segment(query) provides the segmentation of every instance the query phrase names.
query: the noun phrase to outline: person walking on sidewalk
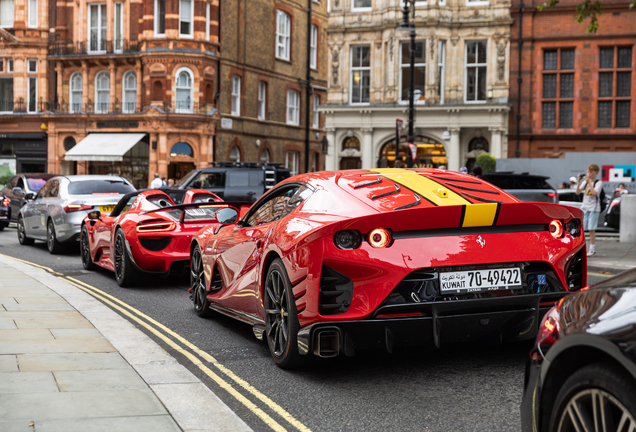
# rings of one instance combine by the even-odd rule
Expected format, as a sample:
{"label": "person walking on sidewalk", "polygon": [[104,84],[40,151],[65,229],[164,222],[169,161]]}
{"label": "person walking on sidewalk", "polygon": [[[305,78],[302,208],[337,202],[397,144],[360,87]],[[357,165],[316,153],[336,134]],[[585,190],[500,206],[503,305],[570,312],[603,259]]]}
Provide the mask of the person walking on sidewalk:
{"label": "person walking on sidewalk", "polygon": [[590,247],[587,255],[592,257],[595,253],[595,233],[598,223],[598,219],[601,212],[601,193],[603,185],[601,181],[596,178],[599,172],[599,168],[597,164],[592,164],[587,167],[587,175],[583,176],[580,173],[577,177],[577,181],[576,194],[578,195],[584,191],[584,198],[581,208],[584,213],[583,230],[590,232]]}

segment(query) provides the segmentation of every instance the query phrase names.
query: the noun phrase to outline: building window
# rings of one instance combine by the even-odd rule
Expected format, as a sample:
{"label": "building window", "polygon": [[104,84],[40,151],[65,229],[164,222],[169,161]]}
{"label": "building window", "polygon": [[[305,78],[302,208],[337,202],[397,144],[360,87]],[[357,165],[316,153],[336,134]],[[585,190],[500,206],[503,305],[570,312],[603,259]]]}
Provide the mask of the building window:
{"label": "building window", "polygon": [[487,56],[487,41],[466,41],[466,93],[465,98],[466,102],[486,101]]}
{"label": "building window", "polygon": [[291,23],[291,16],[281,10],[277,10],[277,19],[276,42],[276,58],[284,60],[290,60],[290,45]]}
{"label": "building window", "polygon": [[100,71],[97,75],[95,79],[95,99],[96,103],[95,110],[96,113],[108,113],[110,105],[110,78],[109,73],[105,71]]}
{"label": "building window", "polygon": [[179,26],[180,36],[188,37],[192,37],[193,33],[192,32],[193,13],[192,0],[180,0],[180,17]]}
{"label": "building window", "polygon": [[629,128],[630,124],[632,65],[632,47],[601,47],[600,52],[598,106],[598,128]]}
{"label": "building window", "polygon": [[123,3],[115,3],[114,24],[114,37],[115,39],[114,44],[114,48],[115,52],[121,53],[123,50]]}
{"label": "building window", "polygon": [[370,10],[372,7],[372,0],[353,0],[352,3],[352,10]]}
{"label": "building window", "polygon": [[439,103],[442,104],[444,103],[445,71],[445,50],[446,40],[439,40],[438,45],[438,66],[437,93],[439,97]]}
{"label": "building window", "polygon": [[102,52],[106,51],[107,31],[107,21],[106,4],[90,4],[88,8],[88,21],[90,24],[88,28],[89,51],[94,52]]}
{"label": "building window", "polygon": [[469,6],[481,6],[488,5],[490,1],[486,0],[466,0],[466,5]]}
{"label": "building window", "polygon": [[312,24],[311,29],[310,53],[310,66],[313,70],[317,68],[317,55],[318,33],[318,27]]}
{"label": "building window", "polygon": [[[426,46],[425,42],[416,42],[416,46],[414,56],[415,65],[414,76],[414,98],[415,102],[424,101],[425,95],[425,81],[426,59]],[[400,87],[401,101],[409,102],[410,84],[410,58],[411,52],[410,45],[410,41],[401,42],[400,59]]]}
{"label": "building window", "polygon": [[2,76],[4,77],[0,77],[0,112],[12,112],[14,103],[13,88],[13,77],[6,77]]}
{"label": "building window", "polygon": [[193,75],[191,70],[187,68],[180,68],[176,74],[176,81],[175,85],[176,89],[176,111],[180,113],[189,113],[193,112]]}
{"label": "building window", "polygon": [[14,0],[0,0],[0,27],[13,27],[14,17]]}
{"label": "building window", "polygon": [[300,111],[300,92],[291,89],[287,91],[287,124],[299,125]]}
{"label": "building window", "polygon": [[240,162],[241,158],[240,150],[238,146],[234,145],[231,150],[230,155],[230,160],[233,162]]}
{"label": "building window", "polygon": [[37,28],[38,26],[38,0],[29,0],[28,5],[28,26],[31,28]]}
{"label": "building window", "polygon": [[370,46],[353,46],[351,49],[351,103],[369,103],[370,99]]}
{"label": "building window", "polygon": [[289,169],[291,177],[292,176],[297,175],[299,172],[299,152],[295,151],[290,151],[286,152],[286,168]]}
{"label": "building window", "polygon": [[29,59],[27,62],[28,73],[37,73],[37,64],[38,64],[36,59]]}
{"label": "building window", "polygon": [[70,93],[69,97],[70,103],[69,110],[71,113],[80,112],[82,111],[83,97],[83,78],[81,72],[76,72],[71,75],[70,81]]}
{"label": "building window", "polygon": [[318,108],[320,103],[320,99],[319,95],[314,95],[313,100],[313,127],[315,128],[319,128],[320,126],[320,114],[318,110]]}
{"label": "building window", "polygon": [[7,59],[7,73],[13,73],[14,71],[14,62],[12,58],[8,58],[10,59]]}
{"label": "building window", "polygon": [[206,40],[210,41],[210,2],[206,2],[206,22],[205,20],[206,26]]}
{"label": "building window", "polygon": [[267,87],[267,83],[260,81],[258,89],[258,119],[262,120],[266,120],[266,107]]}
{"label": "building window", "polygon": [[260,161],[265,163],[269,163],[270,161],[270,153],[268,149],[266,148],[262,150],[260,157]]}
{"label": "building window", "polygon": [[165,36],[165,14],[166,0],[155,0],[154,28],[155,36]]}
{"label": "building window", "polygon": [[127,113],[131,113],[135,112],[136,108],[137,92],[137,83],[136,76],[135,72],[131,71],[127,71],[124,75],[123,80],[123,93],[122,97],[123,101],[123,112]]}
{"label": "building window", "polygon": [[231,105],[231,114],[237,116],[241,115],[240,103],[241,104],[240,98],[241,96],[241,77],[238,75],[232,75],[232,82]]}
{"label": "building window", "polygon": [[544,50],[542,106],[542,127],[547,129],[556,128],[573,128],[574,77],[574,57],[575,53],[574,49],[559,49],[557,50]]}

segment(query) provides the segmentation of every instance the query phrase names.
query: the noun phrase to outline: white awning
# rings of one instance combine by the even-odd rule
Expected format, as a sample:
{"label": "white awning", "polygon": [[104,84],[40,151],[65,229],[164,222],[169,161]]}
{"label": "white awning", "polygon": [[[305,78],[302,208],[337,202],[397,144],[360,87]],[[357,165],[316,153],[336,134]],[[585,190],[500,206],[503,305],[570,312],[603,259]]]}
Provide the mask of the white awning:
{"label": "white awning", "polygon": [[145,133],[91,133],[66,153],[64,157],[66,161],[123,161],[123,155],[144,138]]}

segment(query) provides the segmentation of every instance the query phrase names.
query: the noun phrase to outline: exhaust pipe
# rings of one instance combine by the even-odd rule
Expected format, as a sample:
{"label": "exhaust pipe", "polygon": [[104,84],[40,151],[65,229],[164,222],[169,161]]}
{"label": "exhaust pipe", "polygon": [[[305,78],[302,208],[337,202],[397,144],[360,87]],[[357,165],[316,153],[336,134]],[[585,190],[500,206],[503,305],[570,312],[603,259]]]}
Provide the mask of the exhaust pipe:
{"label": "exhaust pipe", "polygon": [[315,337],[315,341],[313,354],[323,358],[330,358],[338,356],[340,352],[340,332],[336,329],[327,329],[318,331]]}

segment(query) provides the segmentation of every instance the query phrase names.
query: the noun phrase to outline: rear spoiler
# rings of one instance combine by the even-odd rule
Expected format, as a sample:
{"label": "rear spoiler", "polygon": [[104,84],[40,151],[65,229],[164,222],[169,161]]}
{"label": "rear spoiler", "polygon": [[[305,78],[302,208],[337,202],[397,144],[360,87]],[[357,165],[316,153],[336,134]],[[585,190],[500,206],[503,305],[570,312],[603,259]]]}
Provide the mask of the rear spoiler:
{"label": "rear spoiler", "polygon": [[235,207],[231,203],[221,202],[215,203],[195,203],[183,204],[165,207],[160,208],[146,211],[139,213],[142,215],[153,213],[164,212],[169,211],[173,211],[177,210],[181,212],[180,214],[179,223],[183,224],[185,219],[185,211],[189,209],[204,208],[219,208]]}

